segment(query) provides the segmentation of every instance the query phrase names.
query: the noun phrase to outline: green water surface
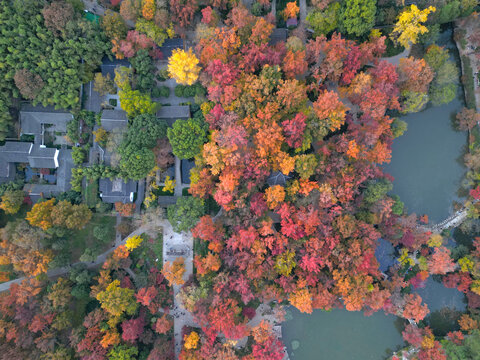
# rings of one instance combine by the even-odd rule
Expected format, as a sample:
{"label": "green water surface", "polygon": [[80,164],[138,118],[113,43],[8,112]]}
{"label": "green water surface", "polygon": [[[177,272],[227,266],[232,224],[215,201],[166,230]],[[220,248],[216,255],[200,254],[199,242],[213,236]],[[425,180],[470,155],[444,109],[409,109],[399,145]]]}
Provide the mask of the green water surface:
{"label": "green water surface", "polygon": [[[282,333],[283,339],[292,360],[381,360],[391,356],[392,352],[404,343],[400,331],[402,327],[402,320],[392,315],[387,316],[382,312],[376,313],[371,316],[364,316],[362,312],[352,312],[336,309],[329,312],[316,310],[311,314],[303,314],[294,308],[290,308],[293,319],[285,322],[282,327]],[[297,350],[292,351],[292,343],[295,339],[301,343]]]}

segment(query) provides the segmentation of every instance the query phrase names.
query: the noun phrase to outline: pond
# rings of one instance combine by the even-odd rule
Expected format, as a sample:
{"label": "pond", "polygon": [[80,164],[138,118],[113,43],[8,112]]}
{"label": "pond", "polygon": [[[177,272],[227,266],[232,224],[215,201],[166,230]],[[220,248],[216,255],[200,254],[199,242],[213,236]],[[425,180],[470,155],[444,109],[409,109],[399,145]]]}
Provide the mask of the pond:
{"label": "pond", "polygon": [[[431,224],[440,222],[453,213],[453,201],[461,201],[457,195],[465,170],[463,163],[463,154],[467,141],[467,133],[455,131],[452,125],[452,120],[464,105],[462,88],[458,87],[457,98],[448,104],[436,107],[430,106],[422,112],[407,115],[400,118],[408,123],[408,130],[400,137],[394,140],[392,147],[392,161],[384,167],[384,171],[394,177],[392,193],[397,194],[405,204],[408,213],[427,214]],[[451,31],[446,31],[441,35],[440,44],[450,48],[455,47],[451,38]]]}
{"label": "pond", "polygon": [[[430,107],[419,113],[407,115],[400,118],[408,123],[408,130],[404,135],[394,141],[392,148],[392,162],[383,168],[395,178],[393,185],[393,193],[399,195],[409,213],[414,212],[419,215],[428,214],[431,223],[439,222],[448,217],[453,211],[453,202],[461,200],[457,195],[465,170],[462,161],[463,153],[467,138],[466,133],[455,131],[451,123],[456,113],[464,106],[462,91],[460,87],[456,99],[450,103],[439,107]],[[396,317],[379,312],[365,318],[362,312],[350,312],[338,309],[328,312],[317,310],[310,314],[303,314],[295,309],[291,309],[292,319],[285,322],[282,327],[282,335],[291,359],[304,360],[380,360],[388,358],[392,352],[403,345],[401,333],[403,329],[403,320]],[[425,287],[416,290],[424,299],[433,314],[426,321],[433,326],[438,325],[436,332],[440,335],[454,327],[458,311],[465,308],[464,295],[455,289],[449,289],[429,278]],[[387,246],[380,246],[376,254],[386,270],[393,260],[388,258],[394,250]],[[451,48],[455,47],[449,30],[442,34],[439,44]]]}
{"label": "pond", "polygon": [[[283,341],[292,360],[354,360],[358,359],[367,360],[382,360],[388,357],[398,348],[402,347],[403,341],[401,334],[403,327],[403,320],[391,315],[387,316],[381,311],[370,316],[364,316],[362,312],[350,312],[346,310],[335,309],[329,312],[316,310],[311,314],[304,314],[293,308],[289,308],[294,318],[283,323],[282,330]],[[295,342],[299,342],[299,346],[296,350],[292,350],[292,341],[295,348]]]}

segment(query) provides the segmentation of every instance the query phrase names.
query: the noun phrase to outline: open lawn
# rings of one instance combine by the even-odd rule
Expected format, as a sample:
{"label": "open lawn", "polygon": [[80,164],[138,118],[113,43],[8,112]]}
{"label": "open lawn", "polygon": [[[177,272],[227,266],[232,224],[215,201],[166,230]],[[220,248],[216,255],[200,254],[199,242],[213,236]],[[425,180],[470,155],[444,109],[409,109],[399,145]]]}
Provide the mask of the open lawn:
{"label": "open lawn", "polygon": [[88,180],[84,191],[84,198],[85,202],[89,208],[94,208],[96,204],[97,204],[99,200],[98,189],[98,180],[90,180],[89,182]]}
{"label": "open lawn", "polygon": [[[99,254],[105,251],[112,246],[112,244],[115,240],[115,232],[116,218],[112,216],[98,214],[94,214],[89,224],[83,229],[72,233],[71,240],[71,261],[76,263],[87,247],[98,248],[98,252]],[[102,243],[93,236],[93,229],[97,226],[109,229],[108,236],[109,240],[104,243]]]}

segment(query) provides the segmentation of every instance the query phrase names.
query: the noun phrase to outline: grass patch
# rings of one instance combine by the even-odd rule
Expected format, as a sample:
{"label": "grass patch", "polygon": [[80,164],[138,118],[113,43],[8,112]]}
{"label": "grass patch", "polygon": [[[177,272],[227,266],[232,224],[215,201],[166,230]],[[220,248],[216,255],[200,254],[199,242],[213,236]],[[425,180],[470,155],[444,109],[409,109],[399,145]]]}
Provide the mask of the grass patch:
{"label": "grass patch", "polygon": [[402,45],[395,45],[395,43],[391,40],[389,36],[388,35],[385,41],[386,47],[386,49],[385,54],[382,56],[386,57],[390,57],[395,56],[403,52],[404,48]]}
{"label": "grass patch", "polygon": [[158,258],[157,265],[160,270],[163,266],[163,229],[161,230],[157,236],[155,240],[154,238],[152,245],[151,243],[151,248],[156,257],[157,260]]}
{"label": "grass patch", "polygon": [[156,189],[154,189],[153,192],[155,195],[160,196],[174,196],[174,192],[166,191],[163,190],[163,186]]}
{"label": "grass patch", "polygon": [[84,190],[84,200],[85,202],[89,208],[94,208],[98,202],[99,200],[98,191],[99,193],[99,188],[98,179],[94,180],[90,180],[88,181]]}
{"label": "grass patch", "polygon": [[[115,233],[116,218],[112,216],[94,214],[90,222],[83,229],[72,232],[70,237],[71,241],[71,262],[76,262],[83,253],[87,247],[98,250],[99,254],[110,248],[115,239],[116,231]],[[108,241],[102,243],[93,236],[93,229],[97,226],[108,229]]]}
{"label": "grass patch", "polygon": [[203,241],[198,239],[194,239],[194,248],[193,246],[194,255],[206,256],[208,253],[208,247],[207,243]]}
{"label": "grass patch", "polygon": [[150,268],[154,265],[157,269],[161,270],[163,266],[163,230],[160,230],[156,238],[154,239],[149,236],[145,233],[141,235],[143,241],[140,246],[132,251],[131,256],[134,266],[130,266],[135,271],[140,274],[147,272],[148,273]]}

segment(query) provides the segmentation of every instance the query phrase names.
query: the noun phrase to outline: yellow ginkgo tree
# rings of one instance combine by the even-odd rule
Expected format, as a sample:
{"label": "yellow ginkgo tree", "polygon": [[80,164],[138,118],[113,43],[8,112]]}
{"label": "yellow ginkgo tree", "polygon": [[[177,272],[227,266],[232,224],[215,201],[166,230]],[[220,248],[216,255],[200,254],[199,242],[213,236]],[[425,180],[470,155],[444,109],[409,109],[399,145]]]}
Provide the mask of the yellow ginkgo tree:
{"label": "yellow ginkgo tree", "polygon": [[173,180],[169,177],[171,176],[167,176],[164,183],[165,185],[163,189],[164,192],[169,192],[173,193],[176,185],[176,180]]}
{"label": "yellow ginkgo tree", "polygon": [[427,21],[429,13],[436,11],[435,7],[431,6],[423,10],[421,10],[414,4],[407,8],[399,15],[398,20],[391,34],[392,40],[406,48],[410,46],[410,44],[414,44],[418,41],[418,36],[427,32],[428,32],[428,28],[422,24]]}
{"label": "yellow ginkgo tree", "polygon": [[173,50],[172,55],[169,59],[168,64],[168,70],[170,77],[174,78],[179,84],[186,85],[191,85],[197,81],[199,75],[200,69],[198,65],[199,61],[197,57],[193,53],[191,48],[187,51],[179,49]]}
{"label": "yellow ginkgo tree", "polygon": [[125,245],[127,249],[131,251],[132,250],[136,248],[141,244],[143,240],[141,236],[137,235],[135,235],[128,238]]}

